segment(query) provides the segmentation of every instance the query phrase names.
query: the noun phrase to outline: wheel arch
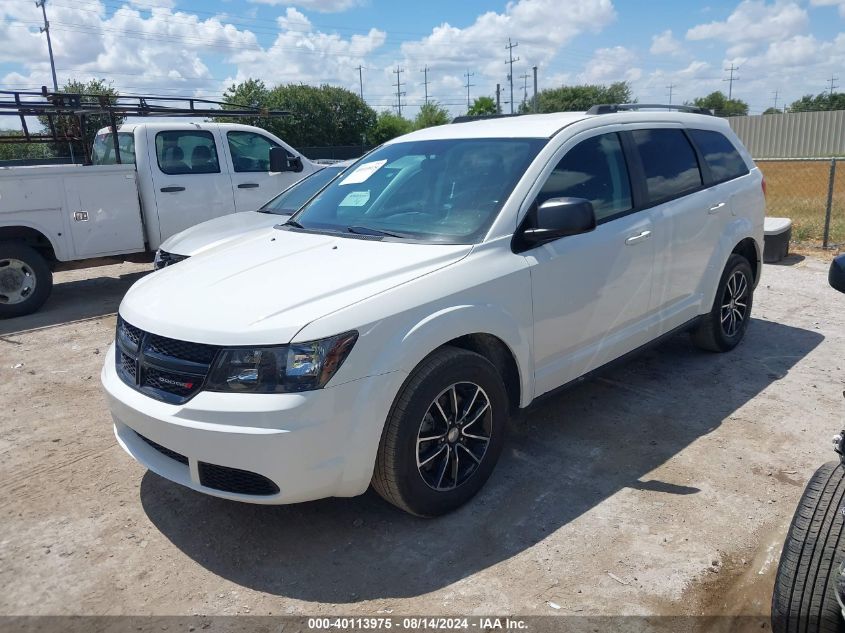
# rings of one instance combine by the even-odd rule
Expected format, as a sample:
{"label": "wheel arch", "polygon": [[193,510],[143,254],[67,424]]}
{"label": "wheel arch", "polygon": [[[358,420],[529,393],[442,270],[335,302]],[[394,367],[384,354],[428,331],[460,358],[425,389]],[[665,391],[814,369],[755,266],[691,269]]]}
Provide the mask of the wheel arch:
{"label": "wheel arch", "polygon": [[47,261],[51,265],[55,264],[60,259],[59,255],[61,254],[52,240],[45,232],[34,226],[22,224],[10,226],[0,226],[0,242],[17,242],[25,244],[37,250]]}

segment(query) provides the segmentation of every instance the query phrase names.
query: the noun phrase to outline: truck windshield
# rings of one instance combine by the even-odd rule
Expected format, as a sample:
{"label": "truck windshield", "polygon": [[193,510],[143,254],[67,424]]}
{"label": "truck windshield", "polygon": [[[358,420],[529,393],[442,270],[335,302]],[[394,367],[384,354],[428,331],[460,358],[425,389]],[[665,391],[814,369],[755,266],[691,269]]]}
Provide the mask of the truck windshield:
{"label": "truck windshield", "polygon": [[345,167],[328,166],[304,178],[287,189],[267,203],[259,210],[260,212],[287,215],[293,214],[298,209],[323,187],[342,171]]}
{"label": "truck windshield", "polygon": [[512,139],[449,139],[401,142],[387,145],[369,154],[324,189],[292,218],[290,225],[312,230],[345,233],[361,233],[444,243],[474,243],[483,237],[518,181],[547,140],[531,138]]}
{"label": "truck windshield", "polygon": [[[114,149],[113,136],[110,132],[108,133],[98,133],[94,140],[92,151],[92,163],[95,165],[111,165],[117,163]],[[135,164],[135,156],[134,137],[133,133],[127,132],[118,132],[118,141],[120,149],[121,162],[124,164]]]}

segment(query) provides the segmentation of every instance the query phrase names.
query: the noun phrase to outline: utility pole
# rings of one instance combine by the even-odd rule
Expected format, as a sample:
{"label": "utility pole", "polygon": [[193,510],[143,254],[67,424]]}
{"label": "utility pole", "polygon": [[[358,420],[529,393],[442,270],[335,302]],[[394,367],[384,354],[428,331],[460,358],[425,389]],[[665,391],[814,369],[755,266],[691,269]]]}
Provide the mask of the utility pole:
{"label": "utility pole", "polygon": [[498,82],[496,85],[496,114],[501,114],[501,86]]}
{"label": "utility pole", "polygon": [[427,88],[429,83],[427,76],[429,69],[426,65],[420,72],[424,72],[424,82],[425,100],[425,104],[428,105],[428,92]]}
{"label": "utility pole", "polygon": [[533,68],[533,112],[536,113],[538,112],[538,78],[537,73],[539,68],[535,65]]}
{"label": "utility pole", "polygon": [[776,111],[777,110],[777,106],[779,94],[779,90],[776,89],[773,93],[774,97],[773,107]]}
{"label": "utility pole", "polygon": [[49,29],[49,23],[46,14],[46,0],[36,0],[35,5],[38,7],[42,8],[43,19],[44,21],[44,26],[39,28],[41,33],[46,33],[51,68],[54,92],[58,92],[57,78]]}
{"label": "utility pole", "polygon": [[740,68],[736,67],[732,63],[730,68],[724,69],[730,73],[729,78],[722,79],[729,82],[729,91],[728,100],[732,99],[732,86],[734,82],[739,80],[739,78],[734,76],[734,72]]}
{"label": "utility pole", "polygon": [[833,93],[834,95],[834,90],[839,87],[833,83],[839,79],[840,78],[833,76],[826,82],[829,84],[829,94],[832,101]]}
{"label": "utility pole", "polygon": [[396,81],[397,97],[397,104],[398,114],[401,118],[402,110],[401,97],[407,93],[401,92],[401,86],[405,84],[400,83],[400,79],[401,73],[405,71],[398,66],[393,72],[397,77]]}
{"label": "utility pole", "polygon": [[470,78],[475,74],[468,71],[463,75],[466,77],[466,82],[465,86],[467,91],[467,105],[468,111],[471,106],[470,93],[470,87],[474,87],[475,85],[470,83]]}
{"label": "utility pole", "polygon": [[505,48],[508,49],[509,60],[504,63],[509,64],[510,70],[508,77],[510,88],[510,113],[514,114],[513,97],[513,62],[519,61],[519,57],[513,58],[513,48],[518,47],[518,42],[514,44],[511,42],[511,38],[509,38],[508,43]]}
{"label": "utility pole", "polygon": [[363,66],[359,65],[357,68],[359,75],[360,97],[362,101],[364,100],[363,91],[363,83],[362,74]]}
{"label": "utility pole", "polygon": [[527,97],[528,93],[527,92],[528,80],[531,75],[527,73],[524,74],[519,77],[522,78],[524,83],[523,108],[525,111],[527,108]]}
{"label": "utility pole", "polygon": [[667,86],[668,92],[668,102],[670,106],[672,104],[673,94],[673,90],[676,86],[675,84],[671,84]]}

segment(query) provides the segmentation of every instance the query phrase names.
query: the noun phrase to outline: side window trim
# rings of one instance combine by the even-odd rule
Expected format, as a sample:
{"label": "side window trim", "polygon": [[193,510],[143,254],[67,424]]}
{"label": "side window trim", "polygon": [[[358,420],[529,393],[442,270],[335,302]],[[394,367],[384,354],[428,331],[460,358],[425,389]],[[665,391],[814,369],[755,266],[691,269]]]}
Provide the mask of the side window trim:
{"label": "side window trim", "polygon": [[715,184],[713,176],[708,163],[700,149],[694,141],[688,129],[689,128],[683,128],[684,135],[694,152],[699,166],[699,170],[704,187],[709,187]]}

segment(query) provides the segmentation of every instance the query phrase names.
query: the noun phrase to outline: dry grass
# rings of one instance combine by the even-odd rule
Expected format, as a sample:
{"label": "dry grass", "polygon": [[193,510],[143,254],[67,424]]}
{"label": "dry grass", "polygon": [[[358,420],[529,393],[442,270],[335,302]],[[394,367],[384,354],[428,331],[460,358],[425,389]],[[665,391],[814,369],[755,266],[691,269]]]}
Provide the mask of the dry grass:
{"label": "dry grass", "polygon": [[[793,223],[792,239],[797,242],[815,246],[822,243],[828,190],[829,161],[759,161],[757,164],[765,176],[767,187],[767,215],[771,216],[792,218]],[[832,209],[829,240],[831,244],[845,244],[845,161],[839,161],[837,166]]]}

